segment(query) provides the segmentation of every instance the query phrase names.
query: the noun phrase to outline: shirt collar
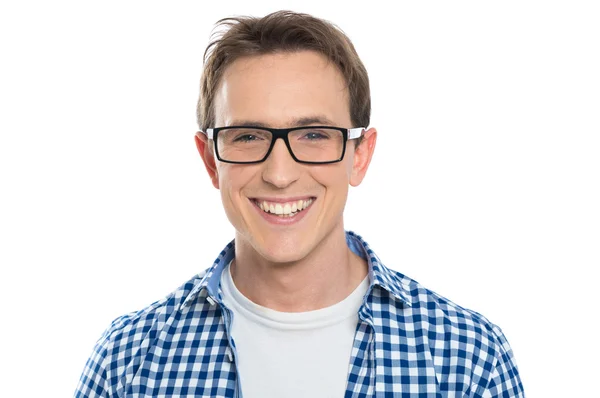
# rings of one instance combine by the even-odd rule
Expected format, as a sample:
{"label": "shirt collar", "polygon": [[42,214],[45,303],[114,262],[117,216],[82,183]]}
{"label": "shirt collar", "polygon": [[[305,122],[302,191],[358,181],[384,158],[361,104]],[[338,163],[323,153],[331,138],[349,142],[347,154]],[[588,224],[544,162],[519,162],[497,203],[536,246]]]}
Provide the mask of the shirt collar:
{"label": "shirt collar", "polygon": [[400,273],[392,270],[386,267],[364,239],[359,235],[351,231],[346,231],[346,240],[349,247],[356,254],[367,260],[369,265],[370,291],[376,286],[380,287],[384,291],[388,293],[404,304],[411,306],[413,302],[410,285],[413,281]]}
{"label": "shirt collar", "polygon": [[[351,231],[346,231],[346,240],[349,247],[354,253],[360,256],[368,261],[370,286],[368,291],[370,292],[377,286],[397,299],[408,306],[412,305],[413,301],[409,285],[411,280],[403,275],[390,269],[385,266],[363,238],[359,235]],[[205,271],[200,281],[189,293],[180,308],[188,306],[205,290],[208,301],[221,302],[222,300],[219,286],[222,272],[227,264],[234,258],[235,254],[234,241],[231,241],[221,252],[211,267]]]}

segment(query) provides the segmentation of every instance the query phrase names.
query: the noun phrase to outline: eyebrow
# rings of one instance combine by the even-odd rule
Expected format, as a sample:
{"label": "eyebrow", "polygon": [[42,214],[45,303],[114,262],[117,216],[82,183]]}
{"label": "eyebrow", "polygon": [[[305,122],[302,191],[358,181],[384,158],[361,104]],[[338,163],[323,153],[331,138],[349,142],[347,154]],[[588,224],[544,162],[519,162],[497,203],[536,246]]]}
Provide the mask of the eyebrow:
{"label": "eyebrow", "polygon": [[[313,125],[324,125],[333,126],[334,122],[322,115],[315,115],[313,116],[309,116],[292,119],[289,125],[293,127],[297,127]],[[270,127],[266,123],[255,120],[234,120],[230,126],[247,126],[266,127]]]}

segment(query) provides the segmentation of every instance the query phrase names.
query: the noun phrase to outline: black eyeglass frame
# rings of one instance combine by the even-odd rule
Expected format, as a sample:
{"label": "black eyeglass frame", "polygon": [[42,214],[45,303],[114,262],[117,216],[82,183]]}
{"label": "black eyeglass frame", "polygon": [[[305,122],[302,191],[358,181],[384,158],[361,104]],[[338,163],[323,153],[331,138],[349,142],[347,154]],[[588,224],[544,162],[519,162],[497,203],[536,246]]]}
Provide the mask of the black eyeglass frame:
{"label": "black eyeglass frame", "polygon": [[[225,127],[207,128],[204,133],[209,139],[213,140],[215,148],[215,153],[218,160],[222,162],[236,164],[254,164],[264,162],[270,154],[274,146],[277,139],[282,138],[291,156],[296,162],[306,164],[327,164],[336,163],[342,161],[344,157],[346,149],[346,144],[348,140],[359,138],[365,130],[365,127],[349,128],[351,129],[329,126],[304,126],[288,128],[270,128],[262,126],[229,126]],[[324,128],[337,130],[341,132],[343,136],[343,146],[341,156],[336,160],[320,162],[299,160],[294,154],[290,144],[288,136],[290,132],[298,130],[311,129]],[[220,157],[218,149],[218,133],[222,130],[233,128],[249,128],[269,131],[272,135],[270,146],[265,155],[262,159],[255,161],[235,161],[225,160]]]}

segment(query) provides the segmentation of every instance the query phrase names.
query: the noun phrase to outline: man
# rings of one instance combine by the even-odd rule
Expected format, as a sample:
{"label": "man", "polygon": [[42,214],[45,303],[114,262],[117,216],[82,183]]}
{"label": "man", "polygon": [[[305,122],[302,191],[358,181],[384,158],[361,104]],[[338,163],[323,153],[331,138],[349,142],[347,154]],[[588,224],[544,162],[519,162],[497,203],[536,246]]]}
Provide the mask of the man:
{"label": "man", "polygon": [[226,214],[236,231],[235,240],[225,247],[211,267],[162,300],[138,312],[117,318],[102,336],[86,366],[75,395],[79,397],[179,396],[198,397],[519,397],[524,395],[511,350],[500,329],[478,313],[462,308],[399,273],[388,269],[359,235],[344,230],[343,213],[349,185],[358,186],[364,178],[375,149],[377,130],[369,128],[370,98],[367,73],[348,38],[328,22],[303,14],[277,12],[262,18],[237,18],[220,21],[227,30],[207,47],[198,112],[200,131],[194,139],[213,186],[219,190]]}

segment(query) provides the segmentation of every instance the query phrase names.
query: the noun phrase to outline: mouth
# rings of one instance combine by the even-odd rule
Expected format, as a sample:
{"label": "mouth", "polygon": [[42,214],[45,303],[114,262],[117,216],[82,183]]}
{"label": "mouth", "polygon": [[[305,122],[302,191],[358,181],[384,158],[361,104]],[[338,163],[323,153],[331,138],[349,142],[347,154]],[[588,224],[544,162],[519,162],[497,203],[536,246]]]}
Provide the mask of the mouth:
{"label": "mouth", "polygon": [[283,201],[271,201],[260,199],[251,199],[252,202],[263,212],[272,216],[276,216],[280,218],[292,218],[306,211],[316,199],[315,197],[307,197],[302,199]]}

